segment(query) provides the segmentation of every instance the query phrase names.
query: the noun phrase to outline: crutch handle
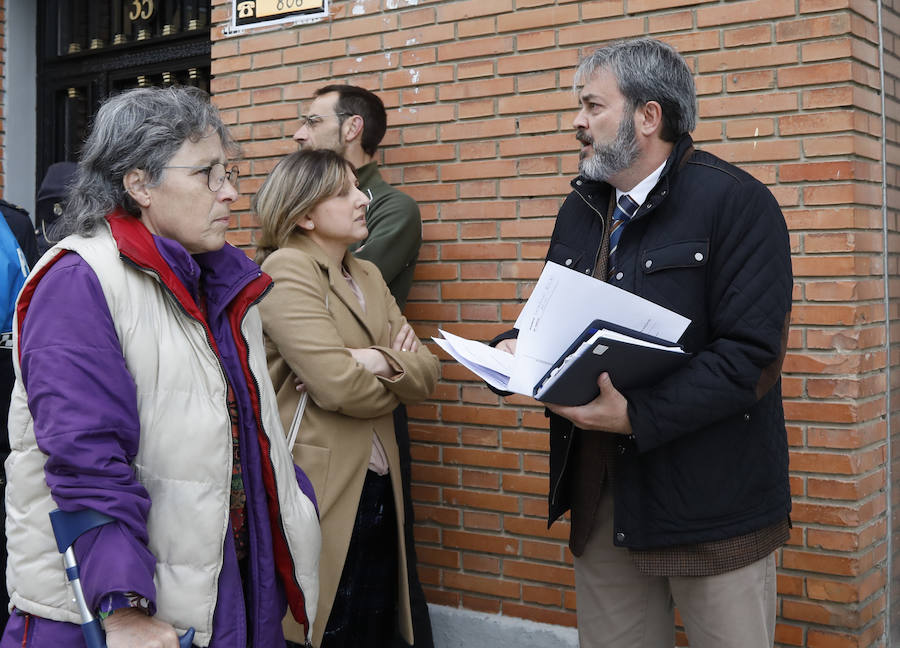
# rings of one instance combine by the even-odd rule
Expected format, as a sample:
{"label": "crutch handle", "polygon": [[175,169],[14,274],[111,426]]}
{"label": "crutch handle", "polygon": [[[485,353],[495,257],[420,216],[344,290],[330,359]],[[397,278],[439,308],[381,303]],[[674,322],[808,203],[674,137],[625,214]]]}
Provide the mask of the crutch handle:
{"label": "crutch handle", "polygon": [[[100,623],[87,608],[81,588],[77,564],[75,562],[74,551],[70,550],[76,539],[87,531],[114,521],[112,517],[91,509],[85,509],[69,512],[56,509],[49,513],[52,528],[59,552],[65,556],[67,576],[73,586],[83,619],[82,628],[86,645],[90,648],[106,648],[105,637]],[[179,639],[179,648],[190,648],[196,631],[191,627]]]}
{"label": "crutch handle", "polygon": [[51,524],[59,553],[63,554],[75,541],[81,535],[87,531],[114,521],[112,517],[91,509],[84,509],[69,512],[56,509],[49,513]]}

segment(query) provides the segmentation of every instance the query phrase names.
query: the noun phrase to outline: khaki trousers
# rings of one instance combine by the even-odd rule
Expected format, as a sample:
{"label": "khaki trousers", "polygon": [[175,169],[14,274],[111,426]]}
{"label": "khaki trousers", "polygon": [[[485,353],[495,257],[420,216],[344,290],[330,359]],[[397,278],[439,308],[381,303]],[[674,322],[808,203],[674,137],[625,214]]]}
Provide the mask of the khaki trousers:
{"label": "khaki trousers", "polygon": [[774,641],[776,602],[776,574],[774,553],[746,567],[712,577],[660,577],[643,575],[635,568],[627,549],[614,546],[612,542],[613,501],[609,489],[605,489],[591,535],[583,555],[574,559],[577,601],[577,616],[580,648],[671,648],[675,645],[674,606],[679,608],[691,648],[772,648]]}

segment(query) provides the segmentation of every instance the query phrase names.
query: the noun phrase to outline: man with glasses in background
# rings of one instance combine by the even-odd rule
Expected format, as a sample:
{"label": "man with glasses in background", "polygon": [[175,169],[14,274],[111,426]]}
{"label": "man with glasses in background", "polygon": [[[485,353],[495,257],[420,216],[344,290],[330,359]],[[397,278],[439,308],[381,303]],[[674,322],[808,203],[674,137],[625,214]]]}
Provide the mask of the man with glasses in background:
{"label": "man with glasses in background", "polygon": [[[300,116],[300,126],[293,136],[301,148],[328,149],[339,153],[356,168],[360,189],[370,196],[366,219],[369,235],[354,251],[355,255],[377,264],[401,311],[405,305],[411,286],[422,237],[419,208],[414,200],[385,181],[380,174],[375,155],[387,129],[387,115],[382,100],[373,93],[361,87],[349,85],[328,85],[317,90],[306,114]],[[433,639],[427,605],[417,573],[412,527],[414,516],[410,494],[410,447],[406,408],[401,404],[394,412],[395,431],[399,448],[404,498],[404,533],[406,538],[410,596],[414,634],[414,645],[418,648],[433,648]],[[398,632],[394,646],[406,646]]]}
{"label": "man with glasses in background", "polygon": [[372,202],[368,205],[367,216],[368,237],[355,251],[356,256],[372,261],[378,266],[399,306],[403,309],[410,289],[421,240],[421,220],[418,206],[414,200],[382,179],[375,156],[379,145],[386,131],[386,113],[381,99],[371,92],[360,87],[348,85],[330,85],[317,90],[306,115],[301,115],[299,128],[292,137],[303,148],[328,149],[339,153],[356,167],[360,189],[371,195]]}

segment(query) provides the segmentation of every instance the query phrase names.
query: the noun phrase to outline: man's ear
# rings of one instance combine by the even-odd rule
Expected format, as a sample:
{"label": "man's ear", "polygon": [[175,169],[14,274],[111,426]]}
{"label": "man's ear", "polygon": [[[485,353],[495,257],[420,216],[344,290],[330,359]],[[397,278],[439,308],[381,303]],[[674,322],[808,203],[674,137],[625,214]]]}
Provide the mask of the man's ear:
{"label": "man's ear", "polygon": [[662,118],[662,109],[660,104],[655,101],[649,101],[638,109],[636,124],[638,132],[644,136],[649,137],[655,134],[660,135],[663,123]]}
{"label": "man's ear", "polygon": [[145,208],[150,206],[151,199],[150,192],[147,185],[147,179],[145,171],[141,169],[132,169],[126,173],[123,179],[123,186],[128,194],[140,207]]}
{"label": "man's ear", "polygon": [[344,137],[344,141],[349,142],[359,139],[362,137],[364,122],[363,118],[359,115],[351,115],[343,122]]}

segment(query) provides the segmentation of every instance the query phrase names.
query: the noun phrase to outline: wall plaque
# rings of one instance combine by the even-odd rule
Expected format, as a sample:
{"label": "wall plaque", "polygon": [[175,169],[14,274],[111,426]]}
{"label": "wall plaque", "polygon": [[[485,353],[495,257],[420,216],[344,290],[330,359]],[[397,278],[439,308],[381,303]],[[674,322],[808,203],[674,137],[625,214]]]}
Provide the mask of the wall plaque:
{"label": "wall plaque", "polygon": [[241,32],[248,28],[261,27],[286,23],[312,22],[320,20],[328,15],[328,0],[232,0],[232,21],[226,33],[232,34]]}

